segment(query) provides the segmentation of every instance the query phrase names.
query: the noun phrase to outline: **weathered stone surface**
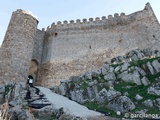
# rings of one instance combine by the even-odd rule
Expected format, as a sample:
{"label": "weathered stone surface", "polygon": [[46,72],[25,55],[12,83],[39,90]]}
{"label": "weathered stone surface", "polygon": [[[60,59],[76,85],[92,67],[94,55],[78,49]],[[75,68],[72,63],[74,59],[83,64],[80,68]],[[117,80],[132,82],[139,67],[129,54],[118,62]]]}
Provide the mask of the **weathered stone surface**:
{"label": "weathered stone surface", "polygon": [[107,72],[107,69],[103,67],[101,68],[101,72],[104,76]]}
{"label": "weathered stone surface", "polygon": [[146,106],[149,107],[153,107],[153,103],[151,99],[147,99],[149,100],[146,100],[142,103]]}
{"label": "weathered stone surface", "polygon": [[11,119],[15,120],[13,119],[24,120],[34,120],[34,118],[32,114],[27,110],[23,110],[20,108],[18,107],[20,106],[17,106],[11,109],[10,108],[10,112],[12,113],[12,115]]}
{"label": "weathered stone surface", "polygon": [[64,81],[64,83],[60,84],[59,89],[59,93],[62,95],[66,95],[67,89],[67,85]]}
{"label": "weathered stone surface", "polygon": [[107,73],[104,77],[104,79],[109,81],[111,80],[115,81],[113,80],[116,80],[116,77],[114,73],[112,72],[107,72]]}
{"label": "weathered stone surface", "polygon": [[152,67],[154,68],[157,73],[160,72],[160,62],[159,64],[158,60],[154,60],[152,63]]}
{"label": "weathered stone surface", "polygon": [[157,98],[156,101],[156,105],[160,110],[160,98]]}
{"label": "weathered stone surface", "polygon": [[106,97],[107,101],[110,101],[117,97],[121,95],[122,94],[118,91],[112,90],[108,90],[107,95],[106,93]]}
{"label": "weathered stone surface", "polygon": [[138,100],[138,101],[143,99],[143,97],[138,94],[136,94],[135,99]]}
{"label": "weathered stone surface", "polygon": [[78,102],[79,103],[84,103],[83,92],[82,90],[77,90],[73,91],[70,91],[71,99]]}
{"label": "weathered stone surface", "polygon": [[144,76],[141,80],[141,82],[144,84],[142,85],[148,86],[146,85],[150,84],[150,82],[147,77]]}
{"label": "weathered stone surface", "polygon": [[124,96],[122,96],[115,98],[112,102],[111,100],[107,106],[109,108],[115,111],[119,111],[123,113],[126,112],[128,112],[134,109],[135,109],[135,105],[134,104],[128,97]]}
{"label": "weathered stone surface", "polygon": [[116,72],[120,71],[121,67],[122,66],[118,66],[115,68],[115,72]]}
{"label": "weathered stone surface", "polygon": [[117,97],[121,95],[121,93],[117,91],[113,90],[109,90],[107,91],[104,87],[98,94],[97,101],[102,103],[102,102],[106,101],[110,101]]}
{"label": "weathered stone surface", "polygon": [[146,64],[151,74],[153,75],[155,72],[150,62],[146,62],[148,63]]}
{"label": "weathered stone surface", "polygon": [[160,96],[160,87],[159,86],[153,87],[154,86],[148,88],[148,94],[152,94]]}
{"label": "weathered stone surface", "polygon": [[26,12],[26,11],[18,9],[20,10],[13,12],[5,37],[3,43],[0,49],[0,84],[4,83],[2,82],[16,81],[14,80],[21,82],[19,81],[26,82],[27,80],[28,72],[30,64],[30,62],[32,58],[34,43],[35,36],[37,29],[38,22],[36,18]]}
{"label": "weathered stone surface", "polygon": [[88,87],[89,85],[90,87],[94,85],[94,81],[92,81],[88,83]]}
{"label": "weathered stone surface", "polygon": [[141,85],[140,76],[138,72],[139,71],[134,70],[133,73],[129,73],[128,71],[125,71],[118,75],[118,78],[120,78],[124,81],[126,82],[130,82],[134,83],[138,85]]}
{"label": "weathered stone surface", "polygon": [[104,87],[98,94],[97,98],[96,98],[98,102],[103,103],[106,99],[107,91]]}
{"label": "weathered stone surface", "polygon": [[127,70],[130,64],[126,62],[120,67],[122,67],[121,70],[121,72]]}
{"label": "weathered stone surface", "polygon": [[146,74],[146,72],[142,69],[139,67],[135,67],[136,69],[140,74],[140,75],[145,76]]}
{"label": "weathered stone surface", "polygon": [[132,79],[135,84],[140,85],[141,85],[140,76],[138,72],[139,71],[134,71],[132,75]]}
{"label": "weathered stone surface", "polygon": [[127,96],[130,94],[127,92],[126,92],[122,95]]}
{"label": "weathered stone surface", "polygon": [[130,73],[129,75],[128,71],[126,71],[122,72],[122,73],[118,75],[118,79],[119,78],[127,82],[129,82],[131,78]]}
{"label": "weathered stone surface", "polygon": [[90,100],[94,99],[95,94],[94,93],[91,87],[87,87],[87,90],[88,96]]}

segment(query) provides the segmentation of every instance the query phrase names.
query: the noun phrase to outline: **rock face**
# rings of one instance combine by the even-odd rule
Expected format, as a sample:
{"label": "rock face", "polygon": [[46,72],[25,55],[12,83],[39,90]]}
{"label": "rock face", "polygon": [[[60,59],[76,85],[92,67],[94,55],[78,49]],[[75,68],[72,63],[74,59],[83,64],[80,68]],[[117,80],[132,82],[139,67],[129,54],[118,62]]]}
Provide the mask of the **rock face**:
{"label": "rock face", "polygon": [[[92,104],[103,107],[102,109],[107,109],[112,110],[115,112],[119,111],[121,113],[129,112],[137,109],[137,104],[142,107],[142,111],[146,111],[151,108],[159,109],[159,101],[160,91],[159,87],[160,83],[159,66],[160,62],[159,53],[160,52],[147,49],[145,50],[136,50],[132,51],[125,56],[119,56],[111,60],[114,64],[110,63],[104,63],[100,69],[96,70],[92,70],[77,76],[72,77],[68,80],[61,81],[61,85],[50,88],[52,91],[67,97],[81,104],[87,105]],[[151,97],[153,99],[146,99],[146,95]],[[143,108],[145,105],[146,109]],[[95,110],[99,110],[98,108]]]}
{"label": "rock face", "polygon": [[[3,107],[3,103],[0,107],[0,111],[3,115],[5,113],[8,120],[10,116],[11,118],[11,120],[36,120],[35,116],[36,117],[40,117],[35,115],[33,113],[39,114],[43,114],[45,117],[44,119],[47,119],[53,116],[54,114],[56,117],[57,113],[60,118],[63,115],[56,112],[60,111],[60,110],[53,107],[49,101],[47,99],[43,93],[37,88],[33,86],[26,85],[26,83],[22,82],[19,83],[11,82],[1,86],[1,90],[0,94],[3,94],[3,98],[1,99],[4,99],[3,102],[6,105]],[[50,106],[50,113],[47,113],[47,109],[44,108]],[[7,105],[8,107],[10,109],[7,109]],[[44,114],[48,115],[46,117]],[[2,106],[3,108],[1,108]],[[7,116],[8,114],[8,118]],[[43,108],[45,109],[42,109]]]}

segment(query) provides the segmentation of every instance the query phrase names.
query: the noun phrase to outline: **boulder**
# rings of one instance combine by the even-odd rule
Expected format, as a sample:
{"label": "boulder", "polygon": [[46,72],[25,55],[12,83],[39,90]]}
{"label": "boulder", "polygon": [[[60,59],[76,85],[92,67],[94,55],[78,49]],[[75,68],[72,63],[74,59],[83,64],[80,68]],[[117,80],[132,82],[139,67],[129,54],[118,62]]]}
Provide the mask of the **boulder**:
{"label": "boulder", "polygon": [[141,76],[145,76],[146,74],[144,70],[139,67],[135,67],[135,69],[139,72]]}
{"label": "boulder", "polygon": [[110,68],[110,65],[108,64],[103,64],[103,66],[108,72]]}
{"label": "boulder", "polygon": [[66,82],[64,82],[60,84],[59,89],[59,94],[64,95],[68,94],[67,93],[67,89],[68,89]]}
{"label": "boulder", "polygon": [[160,72],[160,62],[159,64],[158,60],[154,60],[152,63],[153,68],[155,69],[156,73]]}
{"label": "boulder", "polygon": [[124,72],[118,75],[118,79],[119,78],[126,82],[130,82],[134,83],[138,85],[141,85],[140,76],[138,71],[136,70],[135,70],[131,73],[127,72],[129,71],[124,71]]}
{"label": "boulder", "polygon": [[160,96],[160,87],[159,86],[155,86],[155,87],[152,86],[148,88],[148,94],[152,94],[155,95]]}
{"label": "boulder", "polygon": [[145,48],[147,49],[143,49],[142,51],[145,56],[148,57],[154,56],[154,54],[155,52],[149,48]]}
{"label": "boulder", "polygon": [[151,74],[154,75],[155,73],[155,72],[150,62],[146,62],[148,63],[146,65]]}
{"label": "boulder", "polygon": [[18,106],[11,108],[9,112],[10,112],[11,116],[11,120],[16,120],[14,119],[19,120],[34,120],[35,119],[33,115],[34,114],[32,114],[27,110],[23,110],[19,107],[21,106]]}
{"label": "boulder", "polygon": [[109,103],[107,106],[108,108],[113,110],[116,111],[120,111],[122,113],[128,112],[136,108],[135,107],[134,103],[130,100],[131,99],[125,96],[120,96],[118,97],[117,97],[111,101]]}
{"label": "boulder", "polygon": [[107,91],[104,87],[98,94],[98,96],[96,96],[96,100],[101,103],[102,103],[106,100],[107,92]]}
{"label": "boulder", "polygon": [[114,71],[117,72],[121,70],[121,66],[120,65],[116,67]]}
{"label": "boulder", "polygon": [[103,67],[101,69],[101,74],[104,75],[107,73],[107,69]]}
{"label": "boulder", "polygon": [[116,77],[114,73],[112,72],[108,72],[104,77],[104,79],[109,81],[111,80],[115,81],[113,80],[116,80]]}
{"label": "boulder", "polygon": [[160,98],[157,98],[156,101],[156,105],[160,110]]}
{"label": "boulder", "polygon": [[88,73],[87,71],[84,75],[85,79],[92,79],[92,74],[90,70]]}
{"label": "boulder", "polygon": [[150,84],[150,82],[147,77],[144,76],[141,80],[141,81],[144,86],[148,86],[146,85]]}
{"label": "boulder", "polygon": [[106,95],[106,100],[109,101],[110,101],[117,97],[121,95],[122,94],[118,91],[112,90],[108,90],[107,94]]}
{"label": "boulder", "polygon": [[118,56],[112,59],[111,60],[112,63],[115,64],[125,62],[126,59],[125,56]]}
{"label": "boulder", "polygon": [[90,81],[89,83],[88,81],[88,86],[90,87],[94,85],[95,84],[94,81]]}
{"label": "boulder", "polygon": [[132,75],[133,84],[134,83],[138,85],[141,85],[140,76],[138,71],[136,70],[135,70]]}
{"label": "boulder", "polygon": [[156,57],[159,57],[160,55],[160,51],[159,50],[155,50]]}
{"label": "boulder", "polygon": [[70,91],[70,96],[72,100],[82,104],[83,102],[84,104],[83,91],[84,90],[76,90],[74,91]]}
{"label": "boulder", "polygon": [[87,87],[87,92],[89,99],[90,100],[94,99],[95,95],[94,92],[91,87]]}
{"label": "boulder", "polygon": [[121,70],[120,71],[122,72],[126,70],[127,70],[130,65],[128,62],[126,62],[121,65]]}
{"label": "boulder", "polygon": [[151,99],[147,99],[149,100],[145,100],[142,104],[148,107],[153,107],[153,103]]}
{"label": "boulder", "polygon": [[138,100],[138,101],[143,99],[143,97],[138,94],[136,94],[135,99]]}
{"label": "boulder", "polygon": [[131,77],[131,73],[130,75],[127,70],[118,75],[118,79],[119,78],[126,82],[130,82]]}
{"label": "boulder", "polygon": [[127,92],[123,93],[124,96],[128,96],[129,94],[130,93]]}

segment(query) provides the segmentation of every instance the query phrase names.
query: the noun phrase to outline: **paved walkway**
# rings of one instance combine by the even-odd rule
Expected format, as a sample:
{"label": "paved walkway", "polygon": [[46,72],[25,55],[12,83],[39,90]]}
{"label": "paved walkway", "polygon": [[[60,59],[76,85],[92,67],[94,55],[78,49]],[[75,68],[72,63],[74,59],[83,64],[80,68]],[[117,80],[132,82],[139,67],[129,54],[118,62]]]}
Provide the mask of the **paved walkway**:
{"label": "paved walkway", "polygon": [[101,115],[101,113],[90,110],[86,107],[79,104],[73,101],[72,101],[65,97],[52,92],[52,91],[46,88],[42,87],[38,87],[42,93],[46,95],[45,97],[58,109],[62,108],[62,107],[70,111],[69,112],[69,113],[78,117],[82,117],[97,116]]}

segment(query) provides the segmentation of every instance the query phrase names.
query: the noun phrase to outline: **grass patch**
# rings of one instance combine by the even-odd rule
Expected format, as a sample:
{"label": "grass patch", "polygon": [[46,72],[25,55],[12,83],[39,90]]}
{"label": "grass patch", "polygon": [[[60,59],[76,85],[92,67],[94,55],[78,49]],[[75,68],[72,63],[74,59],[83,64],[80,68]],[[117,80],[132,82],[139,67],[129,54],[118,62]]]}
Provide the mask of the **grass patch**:
{"label": "grass patch", "polygon": [[5,87],[5,91],[3,93],[3,97],[5,100],[5,97],[9,92],[10,91],[13,89],[14,85],[6,85]]}
{"label": "grass patch", "polygon": [[128,63],[132,66],[140,66],[147,63],[148,62],[153,62],[155,60],[159,60],[160,58],[160,57],[155,57],[157,58],[147,58],[142,60],[132,61]]}
{"label": "grass patch", "polygon": [[158,73],[153,75],[147,74],[146,76],[149,80],[149,81],[153,83],[154,82],[156,82],[156,78],[159,78],[160,77],[160,73]]}
{"label": "grass patch", "polygon": [[114,117],[117,116],[115,112],[105,107],[107,104],[106,105],[104,104],[100,104],[93,102],[88,102],[84,104],[84,105],[90,109],[97,111],[104,114],[108,114],[108,115],[113,117],[114,115]]}

